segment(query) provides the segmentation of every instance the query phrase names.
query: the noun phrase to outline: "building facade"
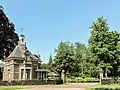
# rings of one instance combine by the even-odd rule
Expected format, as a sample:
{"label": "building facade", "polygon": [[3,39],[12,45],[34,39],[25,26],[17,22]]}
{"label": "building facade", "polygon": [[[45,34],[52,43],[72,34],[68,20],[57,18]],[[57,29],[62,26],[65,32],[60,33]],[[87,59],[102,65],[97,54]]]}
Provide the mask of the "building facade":
{"label": "building facade", "polygon": [[21,80],[35,80],[47,78],[46,77],[48,71],[43,69],[41,69],[41,60],[39,55],[35,55],[30,52],[27,48],[26,46],[25,37],[24,35],[20,35],[19,38],[18,44],[13,51],[4,61],[3,77],[3,81],[13,81],[18,80],[16,81]]}

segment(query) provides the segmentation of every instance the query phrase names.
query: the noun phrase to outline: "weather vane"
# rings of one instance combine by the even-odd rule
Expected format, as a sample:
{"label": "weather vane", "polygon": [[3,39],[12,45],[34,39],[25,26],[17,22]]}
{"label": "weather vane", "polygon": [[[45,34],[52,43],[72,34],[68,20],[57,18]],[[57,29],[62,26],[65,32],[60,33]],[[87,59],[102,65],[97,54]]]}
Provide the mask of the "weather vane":
{"label": "weather vane", "polygon": [[23,28],[21,28],[22,36],[23,34]]}

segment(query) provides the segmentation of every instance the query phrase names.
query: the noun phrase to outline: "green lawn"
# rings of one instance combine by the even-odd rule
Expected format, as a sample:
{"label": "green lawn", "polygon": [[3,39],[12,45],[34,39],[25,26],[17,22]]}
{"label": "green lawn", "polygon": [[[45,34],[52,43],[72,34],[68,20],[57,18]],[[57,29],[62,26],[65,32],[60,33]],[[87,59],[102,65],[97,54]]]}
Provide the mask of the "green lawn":
{"label": "green lawn", "polygon": [[120,85],[118,84],[105,85],[101,85],[99,84],[95,87],[97,88],[89,88],[86,90],[120,90]]}
{"label": "green lawn", "polygon": [[25,89],[12,87],[0,87],[0,90],[25,90]]}
{"label": "green lawn", "polygon": [[120,88],[92,88],[90,89],[86,89],[89,90],[120,90]]}

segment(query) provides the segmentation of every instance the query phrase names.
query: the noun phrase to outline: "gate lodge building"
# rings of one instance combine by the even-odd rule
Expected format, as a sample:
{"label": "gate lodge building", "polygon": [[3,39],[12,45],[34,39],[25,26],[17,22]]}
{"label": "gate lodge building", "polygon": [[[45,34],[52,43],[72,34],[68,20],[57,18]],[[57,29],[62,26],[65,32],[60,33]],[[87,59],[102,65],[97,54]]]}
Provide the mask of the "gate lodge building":
{"label": "gate lodge building", "polygon": [[47,76],[48,70],[44,69],[41,69],[41,62],[42,62],[39,55],[35,55],[30,52],[27,48],[26,46],[25,37],[24,35],[20,35],[19,38],[18,44],[13,51],[4,61],[3,77],[3,81],[11,81],[26,80],[32,80],[45,79]]}

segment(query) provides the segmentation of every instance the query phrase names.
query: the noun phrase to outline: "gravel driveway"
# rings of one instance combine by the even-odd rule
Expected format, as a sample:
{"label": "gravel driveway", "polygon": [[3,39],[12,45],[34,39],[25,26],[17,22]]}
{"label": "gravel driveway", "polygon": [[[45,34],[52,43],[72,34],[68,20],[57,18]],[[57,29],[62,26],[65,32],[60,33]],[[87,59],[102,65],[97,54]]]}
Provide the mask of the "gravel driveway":
{"label": "gravel driveway", "polygon": [[71,84],[59,85],[40,85],[36,86],[38,85],[34,86],[28,86],[28,90],[85,90],[87,88],[91,88],[96,86],[98,84],[96,83],[75,83]]}

